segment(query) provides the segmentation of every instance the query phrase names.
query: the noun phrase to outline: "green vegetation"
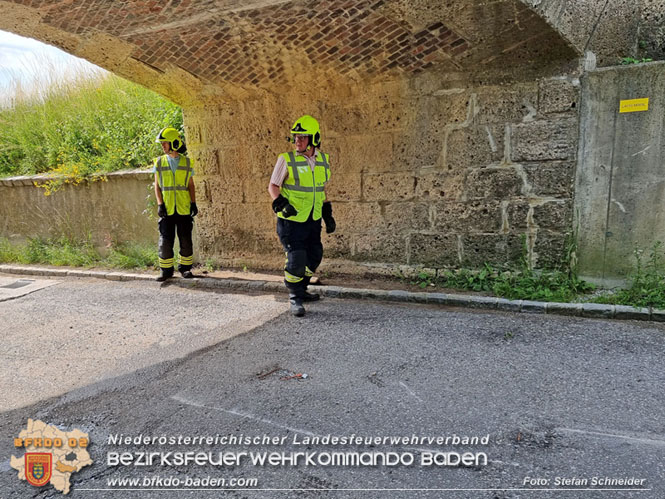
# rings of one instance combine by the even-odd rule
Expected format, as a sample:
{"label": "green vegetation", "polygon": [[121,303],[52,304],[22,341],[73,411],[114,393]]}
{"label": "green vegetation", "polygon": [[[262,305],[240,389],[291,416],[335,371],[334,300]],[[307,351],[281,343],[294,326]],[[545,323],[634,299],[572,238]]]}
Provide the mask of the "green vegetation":
{"label": "green vegetation", "polygon": [[215,261],[209,258],[208,260],[207,258],[203,266],[203,267],[205,271],[211,273],[218,269],[219,268]]}
{"label": "green vegetation", "polygon": [[[556,302],[569,302],[584,301],[595,288],[592,284],[579,279],[574,272],[559,270],[530,270],[525,266],[515,269],[500,269],[487,264],[481,269],[443,270],[438,276],[422,271],[412,283],[420,287],[447,288],[482,292],[506,298]],[[34,238],[22,243],[11,243],[7,238],[0,238],[0,263],[43,264],[60,266],[141,269],[158,268],[157,248],[153,245],[141,245],[134,243],[113,244],[101,252],[89,241],[74,241],[66,237],[52,239]],[[656,243],[645,261],[643,249],[635,251],[636,268],[631,277],[631,287],[614,292],[606,292],[589,300],[597,303],[616,304],[665,309],[665,254],[662,243]],[[207,260],[202,267],[210,273],[218,268],[214,261]],[[506,339],[512,338],[513,332],[506,333]],[[247,267],[243,267],[243,271],[248,272]]]}
{"label": "green vegetation", "polygon": [[511,267],[495,267],[486,262],[481,269],[470,269],[466,268],[439,271],[436,276],[423,272],[418,275],[418,280],[412,283],[424,288],[428,286],[482,292],[509,299],[519,299],[555,302],[572,302],[594,290],[595,286],[578,278],[575,258],[576,248],[576,237],[571,234],[566,241],[564,260],[558,268],[537,270],[532,269],[528,259],[528,250],[525,236],[522,237],[522,254],[518,264]]}
{"label": "green vegetation", "polygon": [[35,88],[29,93],[22,93],[17,82],[15,96],[7,107],[0,109],[0,176],[25,175],[44,173],[62,174],[65,180],[55,180],[46,186],[48,193],[63,182],[78,183],[94,174],[147,166],[158,151],[154,138],[160,128],[169,125],[182,129],[182,112],[178,106],[140,86],[108,73],[83,74],[67,79],[50,78],[45,88]]}
{"label": "green vegetation", "polygon": [[444,270],[437,275],[422,271],[412,283],[420,287],[448,288],[481,292],[510,299],[521,299],[556,302],[569,302],[590,301],[596,303],[624,305],[665,309],[665,249],[662,243],[658,241],[646,256],[644,250],[635,250],[635,267],[629,278],[630,285],[627,289],[611,290],[597,290],[592,297],[588,294],[596,290],[595,286],[578,278],[575,271],[565,270],[530,270],[524,262],[516,269],[498,269],[486,263],[481,270],[473,269]]}
{"label": "green vegetation", "polygon": [[157,248],[155,244],[147,245],[143,245],[135,243],[123,243],[112,247],[107,257],[102,260],[101,264],[108,267],[127,269],[136,269],[159,268]]}
{"label": "green vegetation", "polygon": [[423,288],[427,286],[483,292],[510,299],[521,299],[556,302],[567,302],[574,301],[580,296],[590,292],[594,289],[593,285],[579,279],[574,272],[567,272],[559,270],[550,270],[534,271],[525,266],[518,269],[502,269],[494,267],[486,263],[481,270],[472,269],[446,270],[435,277],[427,273],[419,273],[418,280],[414,283]]}
{"label": "green vegetation", "polygon": [[648,58],[644,57],[640,59],[638,59],[631,57],[625,57],[621,58],[621,65],[626,65],[644,63],[652,62],[653,60],[652,58]]}
{"label": "green vegetation", "polygon": [[65,237],[54,239],[33,238],[24,243],[11,243],[7,238],[0,238],[0,263],[45,264],[60,266],[91,267],[103,267],[129,269],[144,269],[152,267],[158,268],[157,248],[153,245],[148,246],[132,243],[124,243],[113,245],[109,248],[106,256],[102,256],[101,252],[89,241],[74,241]]}
{"label": "green vegetation", "polygon": [[599,303],[629,305],[640,307],[652,307],[665,310],[665,266],[662,242],[657,242],[652,248],[645,263],[643,250],[635,250],[636,267],[631,277],[631,284],[629,288],[619,290],[613,294],[600,296],[592,301]]}

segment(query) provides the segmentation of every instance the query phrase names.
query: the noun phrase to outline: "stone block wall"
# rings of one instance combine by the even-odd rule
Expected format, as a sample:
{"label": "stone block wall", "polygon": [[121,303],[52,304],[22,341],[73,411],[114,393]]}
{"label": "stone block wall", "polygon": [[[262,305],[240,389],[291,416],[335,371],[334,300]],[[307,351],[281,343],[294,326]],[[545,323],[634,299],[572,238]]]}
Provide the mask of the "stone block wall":
{"label": "stone block wall", "polygon": [[534,267],[557,266],[563,261],[571,230],[573,188],[578,132],[579,81],[573,76],[549,78],[503,85],[446,83],[425,75],[418,79],[385,81],[368,86],[331,87],[317,99],[269,97],[186,112],[187,138],[196,164],[201,216],[198,235],[202,255],[227,264],[274,268],[283,262],[267,187],[277,155],[293,147],[284,140],[294,119],[306,112],[315,116],[321,124],[323,149],[331,155],[332,178],[326,193],[333,204],[338,232],[323,236],[325,252],[324,262],[340,270],[354,269],[371,270],[380,267],[437,268],[515,263],[525,256]]}

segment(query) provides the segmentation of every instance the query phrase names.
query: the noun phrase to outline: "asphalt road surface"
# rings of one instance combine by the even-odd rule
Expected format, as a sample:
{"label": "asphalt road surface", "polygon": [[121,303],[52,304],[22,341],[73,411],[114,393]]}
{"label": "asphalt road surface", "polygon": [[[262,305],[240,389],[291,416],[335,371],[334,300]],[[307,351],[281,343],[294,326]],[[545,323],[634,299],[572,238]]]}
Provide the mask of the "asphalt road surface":
{"label": "asphalt road surface", "polygon": [[[214,293],[152,283],[67,279],[0,302],[2,339],[0,439],[0,498],[62,496],[50,485],[38,489],[18,479],[9,457],[22,457],[24,449],[14,449],[14,439],[32,418],[65,430],[77,428],[89,434],[92,464],[71,475],[71,498],[203,497],[534,498],[665,498],[665,328],[660,324],[476,311],[438,307],[330,299],[309,305],[304,319],[290,317],[285,296]],[[134,444],[135,437],[181,437],[202,440]],[[214,462],[179,464],[176,454],[199,453]]]}

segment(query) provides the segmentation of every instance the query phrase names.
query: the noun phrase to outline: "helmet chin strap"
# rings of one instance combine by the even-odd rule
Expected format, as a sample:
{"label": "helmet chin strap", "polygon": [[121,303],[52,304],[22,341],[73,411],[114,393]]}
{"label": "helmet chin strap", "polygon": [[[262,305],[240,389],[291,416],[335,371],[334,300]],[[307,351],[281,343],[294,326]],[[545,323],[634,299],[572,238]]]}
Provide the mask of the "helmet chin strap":
{"label": "helmet chin strap", "polygon": [[[303,153],[309,150],[310,148],[313,149],[314,147],[312,143],[313,139],[312,136],[309,136],[308,139],[308,143],[305,149],[303,150],[297,149],[295,150],[299,153]],[[292,140],[295,145],[295,138],[292,139]]]}
{"label": "helmet chin strap", "polygon": [[169,150],[165,152],[166,154],[170,156],[175,157],[176,154],[178,154],[177,152],[173,147],[171,143],[167,142],[169,145]]}

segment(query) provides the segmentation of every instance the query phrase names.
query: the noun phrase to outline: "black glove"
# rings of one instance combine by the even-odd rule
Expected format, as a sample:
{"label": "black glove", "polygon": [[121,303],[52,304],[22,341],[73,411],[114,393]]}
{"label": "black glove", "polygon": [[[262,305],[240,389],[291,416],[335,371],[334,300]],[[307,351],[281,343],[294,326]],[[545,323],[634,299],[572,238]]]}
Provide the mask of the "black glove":
{"label": "black glove", "polygon": [[274,213],[282,213],[286,217],[291,217],[297,215],[297,211],[288,201],[285,197],[280,194],[275,200],[273,200],[272,206]]}
{"label": "black glove", "polygon": [[167,211],[165,205],[166,204],[159,204],[158,207],[157,213],[160,218],[168,216],[167,215]]}
{"label": "black glove", "polygon": [[326,226],[326,233],[330,234],[334,232],[336,228],[336,223],[332,215],[332,206],[330,202],[324,202],[322,206],[322,217]]}
{"label": "black glove", "polygon": [[198,210],[197,206],[195,202],[191,202],[190,205],[190,214],[193,218],[194,217],[198,214]]}

